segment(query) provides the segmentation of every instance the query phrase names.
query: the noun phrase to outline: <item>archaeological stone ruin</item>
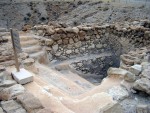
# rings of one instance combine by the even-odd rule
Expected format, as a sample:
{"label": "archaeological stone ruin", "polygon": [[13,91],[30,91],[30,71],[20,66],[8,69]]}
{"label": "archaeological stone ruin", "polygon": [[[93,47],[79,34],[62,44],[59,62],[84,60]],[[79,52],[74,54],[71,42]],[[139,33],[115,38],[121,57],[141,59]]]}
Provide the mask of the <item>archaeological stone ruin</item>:
{"label": "archaeological stone ruin", "polygon": [[64,0],[66,1],[58,0],[1,0],[0,3],[0,82],[0,113],[150,113],[150,1],[136,0],[127,1],[123,0],[114,1],[104,0]]}

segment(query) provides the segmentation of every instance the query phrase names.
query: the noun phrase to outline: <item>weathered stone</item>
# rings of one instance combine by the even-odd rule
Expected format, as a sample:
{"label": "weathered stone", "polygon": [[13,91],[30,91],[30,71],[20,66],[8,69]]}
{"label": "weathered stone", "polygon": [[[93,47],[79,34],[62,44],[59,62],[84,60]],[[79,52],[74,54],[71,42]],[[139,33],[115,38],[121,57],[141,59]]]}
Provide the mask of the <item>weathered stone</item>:
{"label": "weathered stone", "polygon": [[79,29],[77,27],[73,27],[72,29],[74,33],[78,34],[79,33]]}
{"label": "weathered stone", "polygon": [[[2,101],[1,104],[3,109],[8,113],[26,113],[26,110],[22,108],[22,106],[20,104],[13,100],[8,100],[10,101]],[[1,112],[0,111],[0,113],[1,113]]]}
{"label": "weathered stone", "polygon": [[66,54],[71,54],[72,52],[72,50],[68,50],[67,49]]}
{"label": "weathered stone", "polygon": [[58,43],[57,45],[53,45],[52,48],[55,53],[58,49]]}
{"label": "weathered stone", "polygon": [[129,71],[137,76],[141,73],[142,69],[142,66],[137,64],[136,64],[132,66],[131,66],[129,70]]}
{"label": "weathered stone", "polygon": [[112,96],[114,100],[120,101],[124,99],[129,96],[129,94],[127,90],[120,86],[116,86],[112,87],[111,89],[109,89],[108,93]]}
{"label": "weathered stone", "polygon": [[64,46],[65,45],[69,43],[69,40],[68,39],[64,39],[63,42]]}
{"label": "weathered stone", "polygon": [[27,53],[22,52],[24,53],[19,53],[19,58],[24,60],[25,59],[29,57],[29,54]]}
{"label": "weathered stone", "polygon": [[139,104],[141,105],[137,105],[136,109],[136,113],[149,113],[148,108],[148,106],[146,105]]}
{"label": "weathered stone", "polygon": [[16,98],[17,96],[23,93],[24,93],[25,90],[23,86],[19,84],[16,84],[12,86],[4,89],[0,92],[0,100],[8,100]]}
{"label": "weathered stone", "polygon": [[70,38],[69,41],[70,44],[73,44],[74,42],[72,38]]}
{"label": "weathered stone", "polygon": [[97,44],[96,47],[97,48],[99,49],[103,47],[103,45],[101,44]]}
{"label": "weathered stone", "polygon": [[57,41],[58,44],[62,44],[62,39],[61,39]]}
{"label": "weathered stone", "polygon": [[114,68],[110,67],[107,72],[108,76],[114,76],[112,75],[117,76],[119,76],[124,77],[127,73],[129,71],[119,68]]}
{"label": "weathered stone", "polygon": [[0,113],[4,113],[2,108],[0,106]]}
{"label": "weathered stone", "polygon": [[48,46],[52,46],[54,42],[52,39],[46,39],[45,41],[45,45]]}
{"label": "weathered stone", "polygon": [[4,80],[4,82],[3,80],[1,84],[0,82],[0,87],[9,87],[16,84],[16,81],[12,80]]}
{"label": "weathered stone", "polygon": [[78,42],[74,44],[76,48],[82,47],[81,46],[81,41]]}
{"label": "weathered stone", "polygon": [[133,87],[134,82],[128,82],[124,80],[121,82],[121,86],[125,88],[128,92],[132,92],[131,91]]}
{"label": "weathered stone", "polygon": [[150,94],[150,80],[146,78],[142,78],[138,80],[137,79],[133,86],[134,89],[140,91],[147,92],[145,93]]}
{"label": "weathered stone", "polygon": [[134,74],[128,71],[125,75],[124,77],[124,81],[125,80],[129,82],[134,82],[136,79]]}
{"label": "weathered stone", "polygon": [[23,94],[18,96],[17,99],[18,102],[22,104],[22,106],[26,109],[28,113],[36,113],[40,110],[44,108],[40,101],[36,98],[30,93],[27,92]]}
{"label": "weathered stone", "polygon": [[6,70],[4,66],[0,65],[0,72],[2,72]]}
{"label": "weathered stone", "polygon": [[52,27],[47,27],[46,30],[47,34],[51,35],[55,33],[55,30],[52,29]]}
{"label": "weathered stone", "polygon": [[1,81],[6,80],[11,80],[12,78],[11,73],[7,72],[8,71],[4,71],[0,73],[0,80],[3,80]]}
{"label": "weathered stone", "polygon": [[141,77],[148,78],[150,81],[150,64],[147,64],[147,66],[145,66],[143,71],[142,72]]}
{"label": "weathered stone", "polygon": [[29,58],[27,60],[26,58],[23,62],[23,63],[25,66],[29,66],[33,65],[35,61],[33,60],[35,59]]}

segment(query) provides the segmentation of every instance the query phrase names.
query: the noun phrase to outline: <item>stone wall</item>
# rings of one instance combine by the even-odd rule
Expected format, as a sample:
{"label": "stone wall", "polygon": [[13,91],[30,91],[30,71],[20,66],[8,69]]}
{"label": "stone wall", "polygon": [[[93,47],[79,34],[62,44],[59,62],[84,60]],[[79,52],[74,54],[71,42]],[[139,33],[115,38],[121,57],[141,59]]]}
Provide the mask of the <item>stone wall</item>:
{"label": "stone wall", "polygon": [[[139,21],[141,22],[126,23],[122,23],[124,24],[119,23],[108,25],[109,24],[101,25],[91,25],[72,27],[65,26],[64,24],[59,24],[49,23],[49,25],[43,25],[35,26],[34,29],[38,35],[42,35],[46,38],[41,39],[41,45],[46,46],[46,49],[49,55],[49,57],[50,61],[55,59],[59,60],[63,60],[72,58],[78,56],[88,55],[91,54],[110,53],[117,58],[123,53],[125,53],[135,48],[140,47],[146,46],[150,44],[150,40],[148,39],[150,38],[149,23],[148,21]],[[147,27],[143,26],[147,24]]]}

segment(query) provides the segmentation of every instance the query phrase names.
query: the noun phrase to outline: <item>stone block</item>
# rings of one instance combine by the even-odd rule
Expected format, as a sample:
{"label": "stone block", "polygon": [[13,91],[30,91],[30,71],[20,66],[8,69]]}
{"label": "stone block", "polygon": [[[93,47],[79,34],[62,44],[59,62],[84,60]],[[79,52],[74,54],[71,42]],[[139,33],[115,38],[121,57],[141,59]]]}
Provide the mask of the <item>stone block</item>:
{"label": "stone block", "polygon": [[[2,101],[1,103],[2,107],[6,112],[7,113],[26,113],[26,110],[22,108],[22,106],[20,104],[13,100],[8,100],[10,101]],[[0,113],[1,113],[1,112],[0,111]]]}
{"label": "stone block", "polygon": [[25,84],[33,81],[33,75],[28,71],[22,68],[21,70],[20,68],[20,72],[15,72],[17,71],[12,72],[12,75],[16,81],[20,84]]}
{"label": "stone block", "polygon": [[18,84],[16,84],[10,87],[6,88],[4,88],[4,89],[0,91],[0,100],[8,100],[16,98],[17,96],[23,93],[24,93],[25,89],[22,85]]}
{"label": "stone block", "polygon": [[136,64],[132,66],[131,66],[129,70],[129,71],[137,76],[141,73],[142,69],[142,66],[137,64]]}
{"label": "stone block", "polygon": [[30,93],[27,92],[23,94],[18,96],[17,99],[18,102],[22,104],[22,106],[26,109],[28,113],[36,113],[42,109],[44,108],[40,101]]}

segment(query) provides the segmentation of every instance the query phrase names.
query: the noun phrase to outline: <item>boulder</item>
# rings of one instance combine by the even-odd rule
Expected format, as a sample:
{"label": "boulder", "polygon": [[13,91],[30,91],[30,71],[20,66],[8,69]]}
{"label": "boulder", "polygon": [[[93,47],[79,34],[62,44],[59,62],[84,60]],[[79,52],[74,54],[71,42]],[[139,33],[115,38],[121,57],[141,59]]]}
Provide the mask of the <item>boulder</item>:
{"label": "boulder", "polygon": [[22,85],[18,84],[16,84],[10,87],[6,88],[5,88],[1,91],[0,92],[0,100],[8,100],[16,98],[17,96],[23,93],[24,93],[25,89]]}
{"label": "boulder", "polygon": [[112,88],[108,90],[109,95],[111,95],[112,96],[114,100],[120,101],[124,99],[129,96],[129,95],[128,91],[124,88],[120,86],[116,86],[112,87]]}
{"label": "boulder", "polygon": [[36,113],[42,109],[44,108],[40,101],[30,93],[28,92],[23,93],[25,94],[20,95],[17,97],[17,101],[22,104],[22,106],[26,109],[28,113]]}
{"label": "boulder", "polygon": [[[22,107],[20,104],[13,100],[8,100],[10,101],[2,101],[1,103],[2,107],[6,112],[7,113],[27,113],[25,109],[23,108]],[[1,112],[0,111],[0,113],[1,113]]]}
{"label": "boulder", "polygon": [[147,92],[145,93],[150,94],[150,80],[146,78],[142,78],[140,79],[135,81],[134,85],[133,86],[134,89],[140,91]]}
{"label": "boulder", "polygon": [[141,73],[142,69],[142,66],[137,64],[136,64],[132,66],[131,66],[129,70],[129,71],[137,76]]}

